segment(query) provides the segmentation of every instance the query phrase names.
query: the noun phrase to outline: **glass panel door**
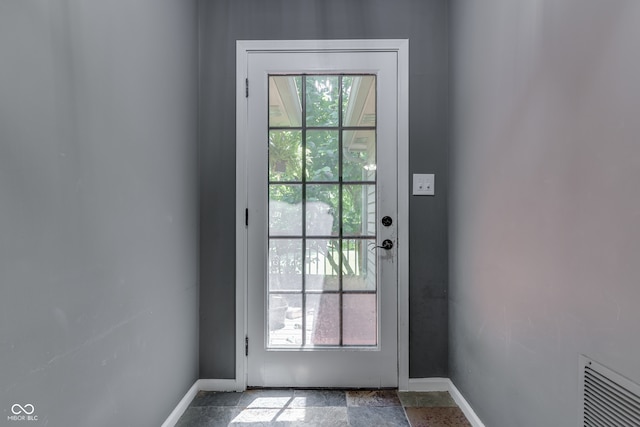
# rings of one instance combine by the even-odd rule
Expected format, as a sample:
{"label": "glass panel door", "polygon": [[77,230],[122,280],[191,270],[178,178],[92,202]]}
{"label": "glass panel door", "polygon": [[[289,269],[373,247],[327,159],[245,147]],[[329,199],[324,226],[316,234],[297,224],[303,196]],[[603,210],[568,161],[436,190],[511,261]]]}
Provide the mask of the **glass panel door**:
{"label": "glass panel door", "polygon": [[376,273],[376,76],[360,74],[320,75],[269,75],[269,124],[268,128],[269,198],[269,243],[267,316],[269,349],[362,346],[378,346],[378,311]]}
{"label": "glass panel door", "polygon": [[244,159],[247,169],[247,202],[249,221],[247,227],[247,385],[262,387],[394,387],[398,382],[397,345],[397,248],[379,249],[383,241],[397,243],[397,224],[383,225],[380,220],[385,216],[397,218],[397,57],[394,52],[324,51],[285,52],[267,51],[248,54],[247,71],[250,92],[247,101],[247,150]]}

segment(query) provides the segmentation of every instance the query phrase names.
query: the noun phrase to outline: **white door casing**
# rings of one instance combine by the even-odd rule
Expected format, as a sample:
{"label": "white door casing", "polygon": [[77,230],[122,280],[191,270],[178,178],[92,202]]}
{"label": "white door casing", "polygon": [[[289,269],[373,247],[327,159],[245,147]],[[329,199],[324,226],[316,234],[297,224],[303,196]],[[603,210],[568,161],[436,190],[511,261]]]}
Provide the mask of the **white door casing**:
{"label": "white door casing", "polygon": [[[407,41],[347,41],[299,42],[238,42],[237,169],[237,308],[236,388],[247,386],[348,387],[398,387],[405,389],[408,382],[407,243],[408,178],[407,173]],[[377,130],[377,244],[388,238],[396,245],[392,250],[372,250],[378,253],[379,294],[377,311],[380,321],[377,344],[372,346],[309,348],[267,348],[266,296],[268,239],[267,167],[268,157],[268,75],[291,74],[372,74],[377,76],[378,123]],[[394,219],[393,226],[383,227],[379,221],[386,214]],[[245,337],[249,337],[249,357],[245,357]]]}

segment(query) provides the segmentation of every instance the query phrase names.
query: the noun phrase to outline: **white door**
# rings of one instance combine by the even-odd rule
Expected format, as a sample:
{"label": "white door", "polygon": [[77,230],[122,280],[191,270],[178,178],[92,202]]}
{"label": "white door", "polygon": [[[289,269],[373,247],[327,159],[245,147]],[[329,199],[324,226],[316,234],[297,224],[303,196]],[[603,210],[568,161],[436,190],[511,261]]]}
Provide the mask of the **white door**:
{"label": "white door", "polygon": [[398,385],[397,302],[398,265],[396,241],[397,197],[397,52],[312,52],[248,52],[247,142],[247,329],[248,333],[247,386],[338,387],[394,387]]}

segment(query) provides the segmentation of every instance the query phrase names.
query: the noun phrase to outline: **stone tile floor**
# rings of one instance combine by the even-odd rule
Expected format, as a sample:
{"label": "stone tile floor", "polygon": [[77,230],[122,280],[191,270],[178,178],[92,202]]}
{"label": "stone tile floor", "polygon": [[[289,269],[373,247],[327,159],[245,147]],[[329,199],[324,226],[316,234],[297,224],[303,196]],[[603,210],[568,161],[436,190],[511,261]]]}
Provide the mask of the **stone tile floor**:
{"label": "stone tile floor", "polygon": [[277,389],[256,389],[238,393],[216,392],[199,392],[178,422],[175,427],[266,427],[270,426],[285,427],[374,427],[396,426],[417,427],[471,427],[464,415],[447,392],[398,392],[394,390],[323,390]]}

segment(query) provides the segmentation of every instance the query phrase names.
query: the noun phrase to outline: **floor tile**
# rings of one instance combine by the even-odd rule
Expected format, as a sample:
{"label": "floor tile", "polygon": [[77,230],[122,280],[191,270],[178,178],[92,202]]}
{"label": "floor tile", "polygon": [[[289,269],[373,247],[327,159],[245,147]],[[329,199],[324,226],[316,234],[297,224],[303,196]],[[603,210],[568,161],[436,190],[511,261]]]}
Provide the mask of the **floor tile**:
{"label": "floor tile", "polygon": [[231,421],[229,426],[246,427],[266,427],[276,425],[276,418],[285,410],[274,408],[239,408],[239,412]]}
{"label": "floor tile", "polygon": [[293,399],[293,390],[289,389],[256,389],[244,391],[237,405],[241,407],[258,408],[267,408],[282,409],[288,407],[291,403]]}
{"label": "floor tile", "polygon": [[363,407],[348,407],[349,426],[354,427],[409,427],[409,424],[402,408],[398,406],[386,407],[377,407],[373,406]]}
{"label": "floor tile", "polygon": [[243,394],[244,393],[226,392],[219,392],[199,391],[190,405],[195,407],[204,406],[234,406],[238,405],[239,401]]}
{"label": "floor tile", "polygon": [[264,408],[243,408],[228,426],[232,427],[265,427],[269,426],[286,427],[349,427],[347,411],[346,407],[317,407],[313,408],[300,408],[286,409]]}
{"label": "floor tile", "polygon": [[401,403],[395,390],[371,390],[367,391],[360,390],[356,391],[346,391],[347,405],[356,407],[359,406],[378,407],[401,406]]}
{"label": "floor tile", "polygon": [[229,426],[231,422],[237,415],[239,410],[233,407],[189,407],[176,424],[175,427],[225,427]]}
{"label": "floor tile", "polygon": [[339,407],[347,405],[346,398],[346,392],[341,390],[295,390],[293,400],[289,406],[292,408],[309,407]]}
{"label": "floor tile", "polygon": [[345,407],[302,408],[285,410],[276,420],[278,422],[283,422],[291,426],[307,426],[311,427],[315,426],[322,427],[349,427],[349,424],[346,405]]}
{"label": "floor tile", "polygon": [[455,402],[448,392],[399,392],[398,395],[401,402],[404,407],[453,407],[457,406]]}
{"label": "floor tile", "polygon": [[350,390],[254,389],[241,393],[209,392],[199,392],[178,422],[175,427],[377,427],[471,427],[461,411],[447,392],[403,392],[399,393],[395,390]]}
{"label": "floor tile", "polygon": [[471,427],[470,423],[468,422],[463,413],[458,407],[444,407],[422,408],[408,407],[410,408],[405,408],[411,427]]}

